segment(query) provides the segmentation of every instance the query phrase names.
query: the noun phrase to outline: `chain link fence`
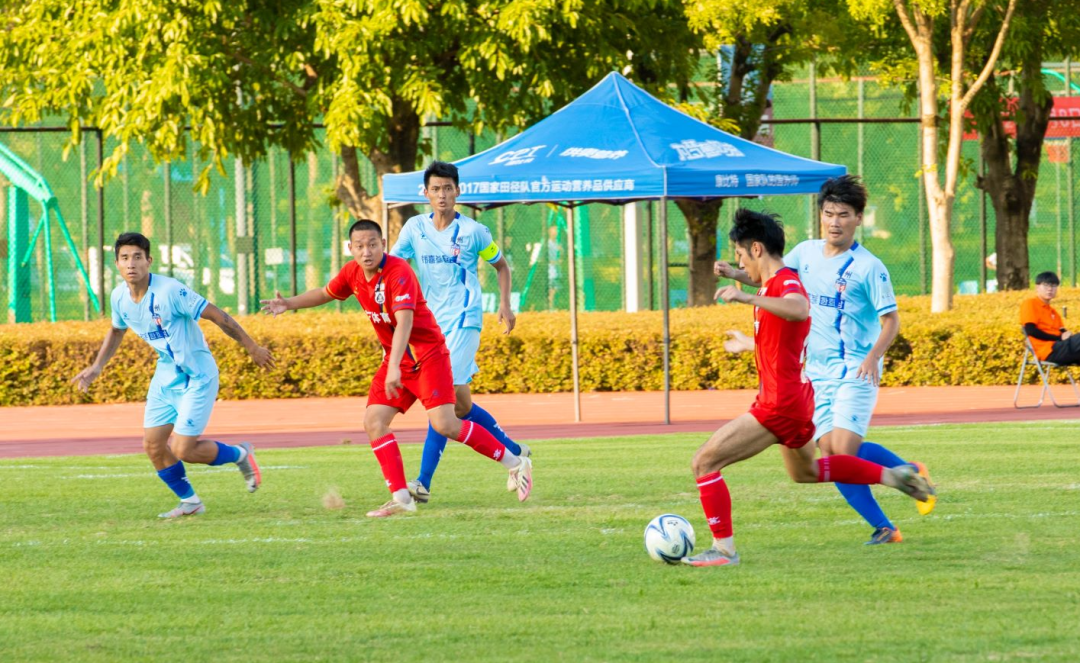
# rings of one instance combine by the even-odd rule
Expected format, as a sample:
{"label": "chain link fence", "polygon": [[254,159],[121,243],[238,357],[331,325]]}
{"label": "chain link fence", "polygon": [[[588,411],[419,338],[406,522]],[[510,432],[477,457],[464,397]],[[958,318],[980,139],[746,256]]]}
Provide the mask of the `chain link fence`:
{"label": "chain link fence", "polygon": [[[88,132],[83,143],[64,152],[70,136],[64,131],[26,129],[0,133],[0,140],[49,183],[94,289],[103,282],[105,307],[110,290],[120,281],[112,257],[112,241],[123,231],[140,231],[153,243],[154,271],[175,276],[227,310],[237,313],[254,312],[260,298],[323,286],[349,257],[345,249],[346,214],[330,202],[340,160],[327,149],[311,152],[292,165],[286,153],[273,149],[265,160],[244,167],[231,161],[224,176],[215,172],[206,196],[192,191],[199,162],[159,164],[136,144],[100,194],[89,181],[98,159],[95,135]],[[816,116],[822,123],[783,123],[783,118],[810,118],[809,86],[805,81],[775,85],[773,115],[781,121],[768,125],[775,148],[808,158],[814,155],[814,126],[819,132],[820,158],[863,176],[871,194],[859,240],[887,264],[899,295],[929,292],[931,255],[927,216],[920,182],[918,124],[894,120],[901,113],[900,93],[863,81],[816,83]],[[636,226],[628,226],[622,207],[586,205],[575,212],[579,306],[584,310],[622,310],[633,299],[641,309],[659,308],[659,203],[636,203]],[[49,219],[55,287],[49,295],[49,256],[43,234],[27,249],[41,210],[35,201],[29,201],[29,228],[15,232],[10,203],[0,206],[0,258],[8,275],[0,285],[0,297],[8,306],[7,322],[16,321],[13,301],[24,314],[19,321],[48,319],[52,299],[58,319],[88,319],[98,316],[55,218]],[[513,269],[513,305],[520,311],[567,310],[568,298],[567,212],[551,205],[531,205],[484,211],[474,215],[491,229]],[[1068,283],[1076,284],[1075,230],[1076,150],[1068,140],[1055,141],[1041,169],[1029,238],[1032,273],[1052,268]],[[994,244],[994,211],[973,184],[978,162],[978,142],[967,141],[962,152],[969,167],[959,188],[953,220],[957,292],[972,293],[993,289],[995,274],[985,266]],[[818,220],[812,195],[725,200],[717,232],[719,256],[732,256],[726,237],[734,211],[741,206],[780,213],[791,245],[813,235]],[[423,128],[429,158],[451,161],[491,147],[500,139],[489,132],[475,137],[444,125]],[[687,298],[689,243],[684,219],[674,203],[669,204],[669,251],[672,306],[684,306]],[[636,227],[638,255],[631,257],[641,276],[640,293],[626,292],[626,227]],[[498,302],[495,271],[481,266],[485,308],[494,311]],[[370,190],[378,187],[372,167],[363,163],[362,181]],[[357,308],[352,301],[334,304],[344,311]]]}

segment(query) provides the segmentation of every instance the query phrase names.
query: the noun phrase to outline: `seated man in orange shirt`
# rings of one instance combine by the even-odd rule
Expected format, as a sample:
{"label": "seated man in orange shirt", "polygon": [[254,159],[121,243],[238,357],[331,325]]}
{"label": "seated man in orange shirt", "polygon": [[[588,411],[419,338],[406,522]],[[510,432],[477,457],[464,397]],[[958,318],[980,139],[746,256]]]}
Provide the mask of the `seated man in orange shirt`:
{"label": "seated man in orange shirt", "polygon": [[1071,365],[1080,364],[1080,336],[1075,336],[1064,328],[1061,316],[1049,303],[1056,297],[1060,281],[1054,272],[1047,271],[1039,274],[1036,278],[1036,296],[1025,301],[1021,306],[1020,320],[1037,356],[1043,361],[1049,361],[1059,365]]}

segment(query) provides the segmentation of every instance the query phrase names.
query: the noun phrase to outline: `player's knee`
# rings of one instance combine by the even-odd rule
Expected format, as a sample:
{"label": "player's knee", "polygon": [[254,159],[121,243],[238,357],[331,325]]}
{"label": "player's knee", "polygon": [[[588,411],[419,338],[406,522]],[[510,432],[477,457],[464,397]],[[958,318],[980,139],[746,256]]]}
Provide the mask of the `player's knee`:
{"label": "player's knee", "polygon": [[173,446],[173,453],[180,461],[187,462],[195,462],[196,453],[195,452],[196,445],[192,444],[176,443]]}
{"label": "player's knee", "polygon": [[461,433],[461,422],[459,418],[441,417],[431,419],[432,428],[441,435],[453,440],[457,440]]}
{"label": "player's knee", "polygon": [[472,405],[471,401],[463,403],[460,400],[455,403],[454,411],[455,415],[458,419],[462,419],[469,414],[472,409]]}
{"label": "player's knee", "polygon": [[710,454],[699,451],[692,459],[691,467],[695,478],[699,478],[708,474],[721,471],[725,465],[722,460],[715,457]]}

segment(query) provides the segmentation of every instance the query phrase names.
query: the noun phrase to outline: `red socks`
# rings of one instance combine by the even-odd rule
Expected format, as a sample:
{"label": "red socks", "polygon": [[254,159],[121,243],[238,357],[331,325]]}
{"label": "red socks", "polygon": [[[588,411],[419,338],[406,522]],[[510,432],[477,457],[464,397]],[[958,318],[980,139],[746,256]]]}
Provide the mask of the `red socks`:
{"label": "red socks", "polygon": [[461,431],[457,440],[469,446],[478,453],[495,460],[501,460],[506,452],[506,447],[481,426],[477,425],[470,421],[462,421]]}
{"label": "red socks", "polygon": [[723,478],[719,472],[714,472],[698,478],[697,483],[703,508],[710,530],[715,538],[720,539],[733,536],[732,511],[732,504],[729,491]]}
{"label": "red socks", "polygon": [[378,461],[387,485],[392,493],[407,487],[401,453],[395,437],[392,432],[370,443]]}
{"label": "red socks", "polygon": [[830,482],[867,485],[880,483],[883,466],[868,461],[851,455],[832,455],[817,460],[818,470],[818,482]]}

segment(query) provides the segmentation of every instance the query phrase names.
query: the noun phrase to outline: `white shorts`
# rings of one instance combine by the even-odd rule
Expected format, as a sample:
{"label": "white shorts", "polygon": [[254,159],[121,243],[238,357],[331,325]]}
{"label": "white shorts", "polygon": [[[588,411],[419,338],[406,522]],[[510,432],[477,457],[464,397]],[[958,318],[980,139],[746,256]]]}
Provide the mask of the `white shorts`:
{"label": "white shorts", "polygon": [[480,330],[475,328],[455,328],[445,335],[447,345],[450,355],[454,385],[465,385],[471,383],[473,375],[479,371],[475,359],[480,343]]}
{"label": "white shorts", "polygon": [[151,428],[170,424],[174,425],[173,433],[190,437],[201,435],[207,426],[218,391],[219,379],[217,375],[201,379],[188,378],[185,374],[161,377],[156,374],[149,387],[144,415],[144,428]]}
{"label": "white shorts", "polygon": [[811,379],[815,400],[815,407],[813,419],[815,426],[815,439],[819,439],[835,428],[842,428],[853,432],[863,437],[866,435],[878,395],[878,388],[869,381],[854,377],[854,370],[847,377],[840,379]]}

